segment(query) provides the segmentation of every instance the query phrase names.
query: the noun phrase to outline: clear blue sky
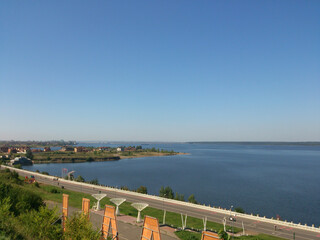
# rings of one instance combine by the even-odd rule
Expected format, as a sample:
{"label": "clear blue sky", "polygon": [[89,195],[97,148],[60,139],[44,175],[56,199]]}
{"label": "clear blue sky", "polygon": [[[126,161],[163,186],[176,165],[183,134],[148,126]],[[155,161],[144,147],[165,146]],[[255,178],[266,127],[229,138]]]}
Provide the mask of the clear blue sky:
{"label": "clear blue sky", "polygon": [[11,1],[0,1],[0,140],[47,140],[54,139],[77,140],[173,141],[320,141],[320,0],[284,1],[138,1]]}

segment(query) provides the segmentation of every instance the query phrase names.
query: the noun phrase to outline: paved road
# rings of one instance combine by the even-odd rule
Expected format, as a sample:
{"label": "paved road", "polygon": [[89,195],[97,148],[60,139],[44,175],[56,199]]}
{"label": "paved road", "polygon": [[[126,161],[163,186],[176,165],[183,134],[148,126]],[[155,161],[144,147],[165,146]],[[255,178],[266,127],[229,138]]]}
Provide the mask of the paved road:
{"label": "paved road", "polygon": [[[71,181],[66,181],[68,182],[59,183],[60,188],[62,184],[66,190],[67,189],[90,194],[97,193],[101,190],[101,193],[106,193],[108,197],[122,197],[126,199],[130,202],[144,202],[148,203],[150,207],[161,209],[165,208],[168,212],[169,211],[186,214],[189,216],[200,218],[200,219],[205,216],[207,217],[208,221],[222,223],[223,217],[228,219],[229,215],[224,214],[213,211],[215,210],[209,211],[203,210],[196,208],[173,203],[168,204],[160,200],[152,199],[146,197],[140,196],[135,196],[118,191],[116,189],[112,190],[102,190],[97,186],[92,185],[92,187],[80,186],[76,184]],[[316,232],[304,230],[292,227],[286,227],[279,225],[276,230],[274,224],[242,218],[239,216],[237,216],[237,222],[232,222],[228,221],[227,224],[231,226],[233,223],[235,227],[242,228],[242,221],[246,231],[250,232],[254,232],[263,233],[287,239],[294,239],[293,236],[295,232],[295,240],[320,240],[320,232]],[[42,177],[36,177],[36,180],[42,183],[58,186],[58,183],[59,182],[50,180],[44,176]],[[23,173],[18,173],[22,176],[26,175]]]}

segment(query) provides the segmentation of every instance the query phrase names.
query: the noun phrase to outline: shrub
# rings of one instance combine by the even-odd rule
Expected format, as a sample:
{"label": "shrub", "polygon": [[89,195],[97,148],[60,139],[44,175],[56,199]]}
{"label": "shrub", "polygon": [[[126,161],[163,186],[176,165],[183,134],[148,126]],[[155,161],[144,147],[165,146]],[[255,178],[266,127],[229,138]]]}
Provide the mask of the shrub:
{"label": "shrub", "polygon": [[70,218],[67,220],[66,225],[66,230],[64,234],[64,239],[69,240],[69,239],[76,240],[90,239],[91,240],[98,240],[100,239],[100,235],[99,231],[94,230],[91,223],[88,219],[86,215],[82,213],[83,214],[75,214]]}
{"label": "shrub", "polygon": [[62,238],[62,229],[60,224],[54,224],[58,218],[57,212],[57,208],[51,210],[46,207],[41,206],[38,211],[33,210],[29,212],[22,214],[19,218],[23,226],[25,234],[28,238],[37,239],[42,239],[53,240]]}
{"label": "shrub", "polygon": [[18,215],[24,212],[29,211],[33,209],[38,210],[40,206],[43,206],[43,202],[41,197],[34,193],[29,190],[23,189],[20,188],[9,184],[4,183],[0,183],[0,200],[2,200],[8,197],[11,199],[11,204],[10,211],[14,213],[16,215]]}
{"label": "shrub", "polygon": [[96,178],[90,181],[89,182],[90,184],[99,185],[98,179]]}
{"label": "shrub", "polygon": [[85,182],[85,180],[80,174],[75,180],[75,181],[80,182]]}
{"label": "shrub", "polygon": [[61,192],[57,190],[59,189],[54,188],[52,189],[50,189],[50,193],[55,193],[53,194],[59,193]]}
{"label": "shrub", "polygon": [[143,186],[140,186],[136,191],[139,193],[147,194],[147,187]]}
{"label": "shrub", "polygon": [[91,157],[89,157],[89,159],[88,157],[86,161],[89,162],[93,162],[95,160]]}
{"label": "shrub", "polygon": [[196,204],[198,203],[195,198],[194,194],[191,194],[188,199],[188,202]]}
{"label": "shrub", "polygon": [[244,208],[238,207],[236,207],[235,210],[236,212],[240,213],[244,213],[246,212],[242,209]]}

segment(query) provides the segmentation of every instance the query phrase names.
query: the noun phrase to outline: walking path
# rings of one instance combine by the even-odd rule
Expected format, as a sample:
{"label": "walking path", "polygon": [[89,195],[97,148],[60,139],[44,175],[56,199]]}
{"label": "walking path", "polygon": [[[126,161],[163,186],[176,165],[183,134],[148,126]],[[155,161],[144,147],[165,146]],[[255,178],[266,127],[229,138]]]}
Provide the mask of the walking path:
{"label": "walking path", "polygon": [[[135,240],[140,239],[142,230],[143,223],[136,223],[136,218],[131,216],[122,215],[117,217],[117,222],[119,234],[119,240]],[[97,211],[90,210],[90,220],[95,228],[96,228],[100,231],[102,223],[103,217],[103,210]],[[174,229],[169,227],[165,226],[164,227],[160,227],[161,237],[162,240],[176,240],[180,239],[174,234]],[[46,201],[48,207],[52,208],[56,205],[61,212],[62,204],[51,201]],[[77,208],[72,207],[68,207],[69,212],[69,216],[77,212],[81,212],[81,210]]]}

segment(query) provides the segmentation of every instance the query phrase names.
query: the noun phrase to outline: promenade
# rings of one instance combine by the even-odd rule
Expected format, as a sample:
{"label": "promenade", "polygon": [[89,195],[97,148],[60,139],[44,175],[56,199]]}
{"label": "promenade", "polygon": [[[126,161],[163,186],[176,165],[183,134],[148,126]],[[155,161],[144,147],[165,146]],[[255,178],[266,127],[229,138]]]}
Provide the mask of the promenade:
{"label": "promenade", "polygon": [[[189,216],[200,218],[207,217],[208,221],[222,223],[224,217],[228,219],[231,211],[222,209],[194,204],[153,196],[106,187],[65,180],[59,178],[59,181],[53,181],[54,177],[40,174],[24,170],[14,169],[17,172],[22,176],[31,175],[35,175],[37,181],[41,183],[62,187],[62,186],[66,189],[91,194],[100,192],[102,193],[106,193],[108,197],[121,197],[126,199],[131,202],[144,202],[148,203],[150,207],[161,209],[165,208],[168,211],[186,214]],[[294,239],[293,236],[297,240],[315,240],[320,239],[320,231],[319,227],[305,226],[271,219],[232,212],[232,215],[236,214],[237,221],[232,223],[227,221],[227,225],[232,225],[241,229],[243,225],[246,232],[250,232],[263,233],[287,239]],[[0,166],[3,168],[7,168],[7,166]]]}

